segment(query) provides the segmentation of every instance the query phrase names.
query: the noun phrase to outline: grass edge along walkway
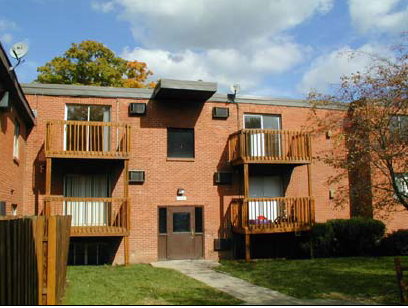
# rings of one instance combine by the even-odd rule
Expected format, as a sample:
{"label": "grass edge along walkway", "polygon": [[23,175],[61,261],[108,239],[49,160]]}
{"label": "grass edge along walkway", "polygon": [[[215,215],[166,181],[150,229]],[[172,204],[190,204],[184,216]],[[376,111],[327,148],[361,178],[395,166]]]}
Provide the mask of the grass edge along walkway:
{"label": "grass edge along walkway", "polygon": [[71,305],[184,305],[237,305],[243,302],[229,295],[214,289],[200,282],[186,276],[174,270],[155,268],[146,264],[137,264],[125,267],[121,266],[69,266],[67,275],[69,283],[62,304]]}
{"label": "grass edge along walkway", "polygon": [[[255,285],[264,287],[301,299],[331,299],[363,302],[374,304],[400,304],[400,300],[394,267],[394,257],[351,257],[349,258],[335,258],[304,260],[284,260],[280,259],[264,260],[258,260],[248,263],[241,261],[221,261],[221,265],[213,269],[245,280]],[[408,263],[408,257],[401,257],[403,263]]]}

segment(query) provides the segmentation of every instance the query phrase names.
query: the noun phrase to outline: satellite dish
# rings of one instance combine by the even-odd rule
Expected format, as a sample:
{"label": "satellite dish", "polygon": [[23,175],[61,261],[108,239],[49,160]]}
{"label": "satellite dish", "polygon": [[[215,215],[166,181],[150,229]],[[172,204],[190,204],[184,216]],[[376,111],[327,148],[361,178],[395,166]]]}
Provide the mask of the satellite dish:
{"label": "satellite dish", "polygon": [[237,94],[241,89],[240,85],[238,84],[232,84],[230,88],[233,93],[233,94]]}
{"label": "satellite dish", "polygon": [[12,57],[18,60],[19,60],[22,58],[27,54],[28,50],[28,45],[24,43],[20,42],[13,45],[10,49],[10,53]]}
{"label": "satellite dish", "polygon": [[16,65],[9,68],[9,71],[13,71],[20,63],[24,62],[24,60],[20,60],[27,54],[28,50],[28,45],[24,43],[20,42],[13,45],[10,49],[10,54],[13,58],[17,59],[17,63]]}

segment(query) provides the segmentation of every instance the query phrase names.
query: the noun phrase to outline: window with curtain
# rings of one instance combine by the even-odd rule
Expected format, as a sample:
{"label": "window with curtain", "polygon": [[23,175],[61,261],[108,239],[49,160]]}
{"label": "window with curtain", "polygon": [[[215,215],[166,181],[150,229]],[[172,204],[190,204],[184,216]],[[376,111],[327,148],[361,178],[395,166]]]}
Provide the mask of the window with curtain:
{"label": "window with curtain", "polygon": [[[111,208],[111,203],[84,199],[84,200],[73,201],[68,199],[64,205],[64,215],[72,215],[72,226],[104,226],[109,224],[109,220]],[[64,197],[87,198],[110,198],[110,190],[109,179],[107,175],[67,175],[64,180]]]}

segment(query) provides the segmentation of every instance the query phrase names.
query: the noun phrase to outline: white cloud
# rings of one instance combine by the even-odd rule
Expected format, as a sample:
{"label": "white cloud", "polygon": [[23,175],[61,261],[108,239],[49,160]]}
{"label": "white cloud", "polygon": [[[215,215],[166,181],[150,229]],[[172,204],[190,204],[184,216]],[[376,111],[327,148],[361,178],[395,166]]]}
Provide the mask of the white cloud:
{"label": "white cloud", "polygon": [[303,60],[302,47],[287,39],[282,38],[274,40],[267,45],[259,46],[259,50],[255,50],[252,54],[244,52],[234,48],[224,49],[209,49],[205,51],[193,51],[189,49],[173,52],[161,49],[154,49],[136,48],[132,50],[126,47],[121,56],[128,60],[136,60],[146,62],[148,66],[155,74],[154,78],[170,78],[196,80],[214,81],[219,83],[221,89],[228,89],[232,83],[239,83],[243,89],[248,91],[253,89],[259,85],[265,77],[284,72],[288,70]]}
{"label": "white cloud", "polygon": [[113,10],[114,8],[114,3],[113,1],[102,3],[94,1],[91,4],[92,9],[96,11],[99,11],[103,13],[107,13]]}
{"label": "white cloud", "polygon": [[[343,75],[349,75],[358,71],[363,72],[371,62],[370,54],[386,55],[391,56],[389,50],[382,46],[367,44],[356,50],[354,50],[347,46],[323,55],[317,58],[311,63],[310,67],[303,76],[301,83],[298,86],[298,91],[306,95],[312,89],[322,92],[327,91],[331,85],[339,85],[341,81],[340,78]],[[353,51],[353,55],[351,58],[350,56]]]}
{"label": "white cloud", "polygon": [[13,36],[9,33],[2,33],[4,34],[0,34],[0,41],[6,43],[6,44],[10,44],[12,42],[13,38]]}
{"label": "white cloud", "polygon": [[408,29],[408,2],[405,0],[349,0],[349,9],[353,25],[362,33],[366,33],[370,31],[381,32],[398,33]]}
{"label": "white cloud", "polygon": [[190,49],[224,49],[242,47],[242,45],[249,46],[255,42],[271,38],[282,31],[293,28],[316,14],[323,14],[329,11],[333,4],[333,0],[281,0],[277,1],[263,0],[244,1],[228,0],[179,0],[157,1],[135,0],[113,0],[108,2],[97,4],[100,6],[114,2],[120,10],[121,17],[131,23],[133,33],[136,39],[146,47],[155,49],[159,48],[171,50]]}

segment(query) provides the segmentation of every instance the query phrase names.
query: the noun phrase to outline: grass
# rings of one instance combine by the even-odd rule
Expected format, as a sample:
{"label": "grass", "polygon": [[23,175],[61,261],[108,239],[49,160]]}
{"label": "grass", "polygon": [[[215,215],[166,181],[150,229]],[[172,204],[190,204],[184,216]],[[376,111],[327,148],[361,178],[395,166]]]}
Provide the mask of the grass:
{"label": "grass", "polygon": [[[304,260],[259,260],[248,263],[241,261],[221,261],[222,265],[215,269],[248,281],[254,284],[272,289],[294,297],[308,299],[324,298],[387,304],[400,304],[400,300],[394,267],[394,257],[357,257],[353,258],[339,258]],[[408,257],[400,257],[404,263],[408,263]]]}
{"label": "grass", "polygon": [[139,264],[126,267],[120,266],[69,266],[67,275],[68,281],[68,287],[62,304],[71,305],[189,305],[236,305],[243,302],[233,297],[209,287],[174,270],[157,268],[152,267],[148,265]]}

